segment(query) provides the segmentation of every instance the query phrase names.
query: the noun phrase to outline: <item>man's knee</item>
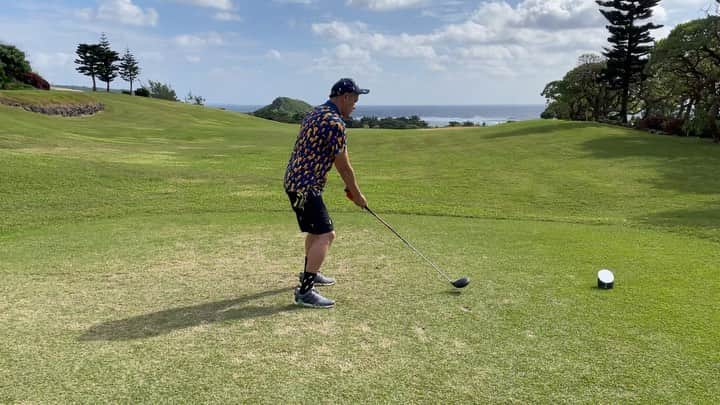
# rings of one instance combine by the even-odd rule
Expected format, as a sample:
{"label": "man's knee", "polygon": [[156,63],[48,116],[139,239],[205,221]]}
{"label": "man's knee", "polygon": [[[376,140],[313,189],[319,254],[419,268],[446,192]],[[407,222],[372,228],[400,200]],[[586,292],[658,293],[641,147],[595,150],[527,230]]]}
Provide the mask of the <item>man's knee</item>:
{"label": "man's knee", "polygon": [[330,231],[330,232],[319,234],[312,235],[313,242],[310,243],[312,243],[331,244],[335,238],[336,234],[335,235],[335,231]]}

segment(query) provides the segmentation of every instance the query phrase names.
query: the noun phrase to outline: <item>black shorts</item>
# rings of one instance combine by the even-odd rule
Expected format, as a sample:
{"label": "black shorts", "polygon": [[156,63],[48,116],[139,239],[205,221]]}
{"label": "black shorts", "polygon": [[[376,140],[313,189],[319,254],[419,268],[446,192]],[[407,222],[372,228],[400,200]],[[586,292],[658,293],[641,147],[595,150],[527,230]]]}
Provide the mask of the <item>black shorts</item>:
{"label": "black shorts", "polygon": [[312,234],[322,234],[332,232],[334,229],[332,220],[330,217],[321,195],[316,195],[309,193],[302,194],[294,192],[287,192],[291,205],[296,215],[301,232],[306,232]]}

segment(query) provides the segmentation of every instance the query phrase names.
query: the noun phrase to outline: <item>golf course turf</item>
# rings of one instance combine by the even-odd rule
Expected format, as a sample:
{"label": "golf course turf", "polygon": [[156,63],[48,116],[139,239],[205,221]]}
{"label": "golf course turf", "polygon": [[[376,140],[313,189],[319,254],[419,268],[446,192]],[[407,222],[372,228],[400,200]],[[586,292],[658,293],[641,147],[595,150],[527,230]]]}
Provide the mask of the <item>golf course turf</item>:
{"label": "golf course turf", "polygon": [[[427,257],[455,278],[467,275],[472,283],[457,291],[375,219],[345,199],[341,178],[332,170],[324,197],[338,233],[322,271],[338,280],[321,292],[338,302],[332,310],[311,310],[292,305],[292,291],[303,263],[303,239],[282,188],[282,176],[299,128],[229,111],[118,94],[77,94],[78,102],[98,101],[106,108],[93,116],[68,118],[47,116],[0,104],[0,403],[114,402],[373,403],[714,403],[720,400],[720,149],[708,140],[663,136],[595,123],[536,120],[481,128],[414,130],[348,130],[350,159],[369,205]],[[58,97],[62,103],[73,103],[73,92],[1,92],[29,100]],[[596,288],[596,273],[606,267],[616,275],[612,291]]]}

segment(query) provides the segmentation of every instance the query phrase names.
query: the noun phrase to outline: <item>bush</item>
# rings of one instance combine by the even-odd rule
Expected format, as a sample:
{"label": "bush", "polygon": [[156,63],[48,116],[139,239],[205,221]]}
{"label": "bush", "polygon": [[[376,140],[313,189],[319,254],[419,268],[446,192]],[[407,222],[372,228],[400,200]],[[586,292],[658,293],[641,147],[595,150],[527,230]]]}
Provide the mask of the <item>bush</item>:
{"label": "bush", "polygon": [[657,131],[663,130],[662,126],[664,121],[664,117],[654,116],[650,116],[640,119],[637,123],[636,128],[643,130],[659,130]]}
{"label": "bush", "polygon": [[151,80],[148,81],[150,88],[150,96],[154,98],[162,99],[170,101],[178,101],[176,93],[169,84],[164,84],[159,82],[155,82]]}
{"label": "bush", "polygon": [[663,131],[667,133],[681,136],[685,135],[684,125],[685,123],[684,119],[671,118],[667,118],[662,124]]}
{"label": "bush", "polygon": [[15,80],[22,81],[25,73],[31,72],[30,64],[25,58],[25,54],[14,46],[10,45],[0,44],[0,67],[4,72],[4,74],[0,74],[0,76],[5,76],[5,82]]}
{"label": "bush", "polygon": [[121,93],[127,95],[133,95],[131,94],[133,93],[128,90],[122,90]]}
{"label": "bush", "polygon": [[714,134],[712,132],[710,123],[711,123],[707,113],[704,109],[697,109],[695,112],[695,116],[687,121],[684,125],[683,128],[688,135],[689,136],[694,136],[702,138],[712,138]]}
{"label": "bush", "polygon": [[542,112],[540,117],[543,119],[570,119],[570,114],[569,107],[564,103],[553,101],[547,105],[545,110]]}
{"label": "bush", "polygon": [[6,74],[4,69],[4,65],[1,60],[0,63],[0,88],[2,88],[4,84],[11,80],[9,78]]}
{"label": "bush", "polygon": [[150,92],[147,88],[143,87],[142,87],[135,90],[135,95],[137,96],[146,97],[150,97]]}
{"label": "bush", "polygon": [[34,72],[29,72],[24,74],[23,79],[23,83],[30,85],[37,89],[44,90],[50,90],[50,84],[43,78],[38,74]]}
{"label": "bush", "polygon": [[8,81],[10,82],[3,83],[0,87],[4,90],[27,90],[34,89],[34,87],[30,85],[17,81]]}
{"label": "bush", "polygon": [[659,116],[650,116],[638,120],[635,126],[637,129],[646,130],[662,131],[664,133],[682,136],[686,134],[687,128],[683,119]]}

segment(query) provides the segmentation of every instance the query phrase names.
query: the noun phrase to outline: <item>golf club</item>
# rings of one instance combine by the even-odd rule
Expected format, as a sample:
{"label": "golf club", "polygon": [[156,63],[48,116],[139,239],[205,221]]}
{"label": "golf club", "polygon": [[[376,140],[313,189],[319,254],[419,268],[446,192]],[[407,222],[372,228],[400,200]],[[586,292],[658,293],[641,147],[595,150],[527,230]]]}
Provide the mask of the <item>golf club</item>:
{"label": "golf club", "polygon": [[[463,288],[468,285],[470,281],[467,277],[463,277],[456,280],[452,280],[449,276],[431,261],[424,255],[420,252],[410,243],[404,238],[390,225],[369,208],[370,207],[365,206],[364,209],[372,215],[384,225],[406,244],[410,248],[427,262],[440,274],[451,284],[456,288]],[[352,200],[352,196],[348,190],[346,190],[347,197]]]}

